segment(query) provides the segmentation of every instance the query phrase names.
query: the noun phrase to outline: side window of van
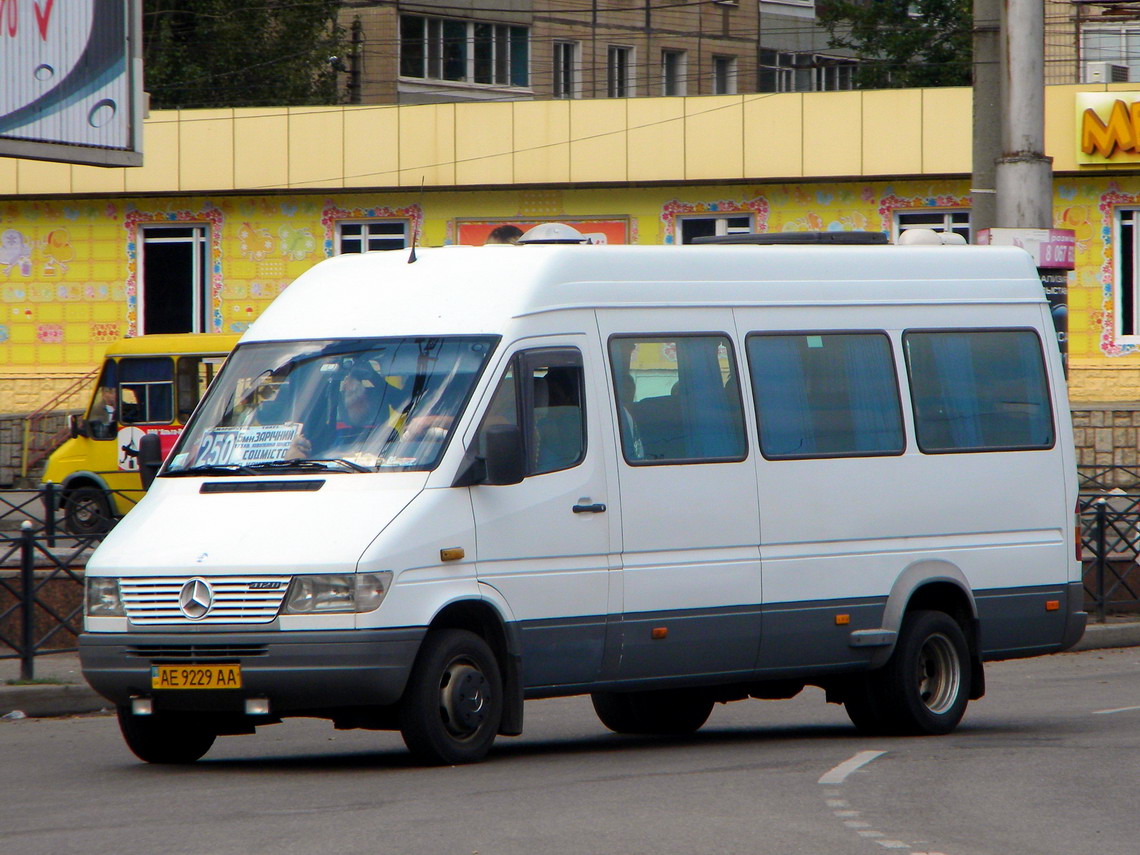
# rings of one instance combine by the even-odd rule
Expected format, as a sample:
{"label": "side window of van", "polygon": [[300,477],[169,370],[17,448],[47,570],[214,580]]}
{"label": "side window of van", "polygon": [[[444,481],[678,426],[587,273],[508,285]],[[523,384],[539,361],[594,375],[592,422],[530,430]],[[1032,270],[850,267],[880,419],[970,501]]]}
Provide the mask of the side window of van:
{"label": "side window of van", "polygon": [[124,358],[119,361],[119,386],[120,421],[124,424],[168,424],[173,421],[174,385],[173,359],[167,357]]}
{"label": "side window of van", "polygon": [[910,331],[903,335],[913,402],[917,440],[921,451],[928,453],[1047,449],[1054,445],[1055,433],[1041,342],[1034,330]]}
{"label": "side window of van", "polygon": [[745,459],[747,451],[738,374],[730,340],[721,334],[681,336],[614,336],[610,342],[610,356],[614,376],[623,452],[627,462],[634,464],[688,463],[714,461],[737,461]]}
{"label": "side window of van", "polygon": [[513,424],[521,427],[528,461],[527,475],[538,475],[574,467],[584,459],[586,432],[582,354],[573,348],[526,351],[516,354],[500,382],[484,417],[475,446],[483,454],[482,427],[494,424]]}
{"label": "side window of van", "polygon": [[905,447],[901,405],[890,341],[886,333],[814,333],[749,335],[746,345],[757,413],[761,451],[769,459],[848,456],[899,455]]}

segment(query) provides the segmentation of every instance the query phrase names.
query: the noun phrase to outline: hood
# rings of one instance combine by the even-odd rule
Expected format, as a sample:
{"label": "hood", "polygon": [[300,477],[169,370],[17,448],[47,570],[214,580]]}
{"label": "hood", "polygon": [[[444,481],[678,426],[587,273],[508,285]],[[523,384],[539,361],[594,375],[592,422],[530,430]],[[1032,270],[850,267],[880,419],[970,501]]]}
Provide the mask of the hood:
{"label": "hood", "polygon": [[329,473],[292,477],[158,478],[142,501],[112,530],[87,563],[88,571],[99,574],[163,576],[221,573],[248,574],[273,573],[353,572],[363,551],[424,487],[428,472],[367,474]]}

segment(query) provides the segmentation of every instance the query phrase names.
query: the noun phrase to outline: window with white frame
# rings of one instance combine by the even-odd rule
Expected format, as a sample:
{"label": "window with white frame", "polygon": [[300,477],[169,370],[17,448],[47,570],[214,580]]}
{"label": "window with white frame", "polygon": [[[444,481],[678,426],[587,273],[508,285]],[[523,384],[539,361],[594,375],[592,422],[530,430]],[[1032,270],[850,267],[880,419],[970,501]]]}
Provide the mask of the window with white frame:
{"label": "window with white frame", "polygon": [[763,49],[760,52],[759,88],[763,92],[830,91],[850,90],[854,88],[854,76],[857,65],[853,60],[821,54],[785,52]]}
{"label": "window with white frame", "polygon": [[405,77],[518,87],[529,87],[529,32],[528,27],[408,15],[400,17],[400,75]]}
{"label": "window with white frame", "polygon": [[1115,262],[1114,267],[1116,334],[1117,338],[1140,337],[1140,262],[1140,209],[1132,208],[1117,209],[1115,216]]}
{"label": "window with white frame", "polygon": [[575,42],[568,42],[554,41],[553,46],[553,78],[552,97],[564,99],[577,97],[578,91],[578,67],[579,45]]}
{"label": "window with white frame", "polygon": [[1129,67],[1128,80],[1140,80],[1140,23],[1122,23],[1106,25],[1098,24],[1082,24],[1080,32],[1081,57],[1086,69],[1090,63],[1105,63]]}
{"label": "window with white frame", "polygon": [[930,229],[937,232],[953,232],[964,238],[967,243],[971,243],[970,211],[965,209],[947,210],[943,211],[925,209],[919,210],[896,211],[894,217],[894,236],[896,240],[901,232],[911,228],[919,228]]}
{"label": "window with white frame", "polygon": [[138,316],[138,334],[204,332],[209,330],[209,318],[211,310],[209,282],[210,260],[209,229],[207,225],[180,225],[175,226],[145,225],[140,228]]}
{"label": "window with white frame", "polygon": [[682,244],[691,244],[696,237],[719,236],[734,234],[744,234],[753,232],[752,216],[748,214],[727,216],[691,216],[679,217],[677,222],[678,242]]}
{"label": "window with white frame", "polygon": [[409,222],[405,220],[375,220],[373,221],[346,221],[337,223],[337,254],[358,253],[381,250],[393,250],[405,248],[409,241]]}
{"label": "window with white frame", "polygon": [[607,55],[607,96],[611,98],[630,97],[633,93],[632,75],[633,65],[633,48],[626,46],[609,45]]}
{"label": "window with white frame", "polygon": [[661,51],[661,69],[662,87],[661,94],[667,97],[687,95],[687,52],[683,50],[666,49]]}
{"label": "window with white frame", "polygon": [[730,56],[713,56],[713,94],[737,94],[737,58]]}

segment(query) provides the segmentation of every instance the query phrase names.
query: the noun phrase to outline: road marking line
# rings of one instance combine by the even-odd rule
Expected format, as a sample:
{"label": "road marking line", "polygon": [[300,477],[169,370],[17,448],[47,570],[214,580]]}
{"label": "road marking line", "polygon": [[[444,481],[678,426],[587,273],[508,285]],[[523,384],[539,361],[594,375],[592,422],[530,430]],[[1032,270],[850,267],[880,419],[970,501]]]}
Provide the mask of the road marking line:
{"label": "road marking line", "polygon": [[1093,711],[1092,714],[1099,715],[1105,715],[1126,712],[1131,712],[1140,710],[1140,706],[1130,706],[1119,708]]}
{"label": "road marking line", "polygon": [[844,783],[847,777],[852,773],[886,753],[886,751],[862,751],[825,773],[819,780],[818,784],[831,785]]}

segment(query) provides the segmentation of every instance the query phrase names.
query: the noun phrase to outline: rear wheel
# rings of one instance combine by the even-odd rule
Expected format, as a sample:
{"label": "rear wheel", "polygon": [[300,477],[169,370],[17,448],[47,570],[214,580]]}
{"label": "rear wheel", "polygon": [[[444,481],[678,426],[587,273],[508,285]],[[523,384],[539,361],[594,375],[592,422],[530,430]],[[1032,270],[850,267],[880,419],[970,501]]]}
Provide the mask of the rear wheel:
{"label": "rear wheel", "polygon": [[944,612],[920,610],[908,614],[904,619],[896,649],[885,667],[868,675],[865,681],[854,686],[845,703],[849,716],[860,730],[869,733],[891,733],[905,735],[936,735],[950,733],[961,720],[969,700],[969,651],[964,634],[957,622]]}
{"label": "rear wheel", "polygon": [[217,733],[192,715],[164,713],[142,716],[132,715],[129,709],[119,708],[118,713],[119,726],[124,739],[130,750],[140,759],[151,764],[188,764],[196,761],[206,754],[215,741]]}
{"label": "rear wheel", "polygon": [[699,730],[707,720],[713,707],[713,701],[702,693],[691,690],[659,690],[622,693],[604,692],[593,693],[591,697],[595,711],[603,724],[612,731],[622,734],[686,735]]}
{"label": "rear wheel", "polygon": [[82,536],[106,533],[111,528],[112,514],[110,502],[106,493],[102,489],[92,486],[83,486],[70,490],[64,501],[64,521],[68,530],[74,534]]}
{"label": "rear wheel", "polygon": [[461,764],[480,760],[486,755],[498,731],[503,709],[503,689],[499,666],[491,649],[481,637],[467,630],[445,629],[430,632],[423,643],[401,702],[399,714],[401,732],[406,745],[417,758],[424,762],[439,765]]}

